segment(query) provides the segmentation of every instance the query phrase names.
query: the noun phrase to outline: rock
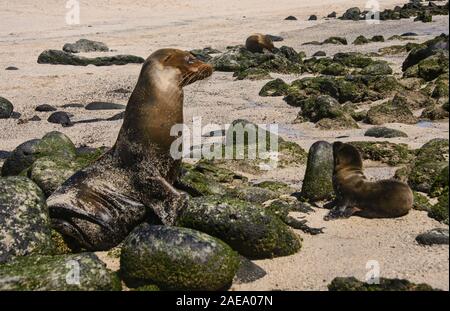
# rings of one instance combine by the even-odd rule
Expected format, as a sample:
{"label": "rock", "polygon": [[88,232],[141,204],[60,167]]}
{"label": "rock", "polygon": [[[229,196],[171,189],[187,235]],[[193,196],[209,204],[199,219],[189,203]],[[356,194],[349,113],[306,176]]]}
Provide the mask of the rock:
{"label": "rock", "polygon": [[348,44],[346,38],[340,37],[331,37],[325,40],[324,40],[322,44],[333,44],[346,45]]}
{"label": "rock", "polygon": [[429,285],[424,283],[418,284],[412,283],[406,280],[398,279],[392,279],[380,278],[380,284],[370,284],[362,282],[353,277],[335,277],[332,281],[328,286],[329,291],[436,291]]}
{"label": "rock", "polygon": [[320,73],[324,75],[341,76],[343,76],[349,73],[347,68],[341,64],[337,63],[332,63],[323,69]]}
{"label": "rock", "polygon": [[307,120],[312,122],[316,122],[322,119],[327,118],[337,118],[345,113],[342,108],[338,101],[334,98],[328,95],[322,95],[317,97],[311,97],[306,100],[302,101],[300,106],[301,110],[298,115],[297,118],[298,121],[302,121]]}
{"label": "rock", "polygon": [[384,127],[372,127],[365,132],[364,136],[382,138],[390,138],[403,137],[407,137],[409,136],[405,133],[401,131]]}
{"label": "rock", "polygon": [[[424,195],[418,192],[414,191],[413,192],[414,197],[413,204],[413,208],[417,210],[430,212],[432,206],[428,198]],[[398,177],[397,171],[396,173],[396,177]]]}
{"label": "rock", "polygon": [[0,119],[5,119],[10,118],[13,112],[14,108],[13,104],[8,100],[7,99],[0,96]]}
{"label": "rock", "polygon": [[237,80],[242,80],[246,79],[251,80],[261,80],[272,79],[272,78],[268,70],[264,69],[256,68],[250,68],[242,71],[238,71],[234,73],[233,77],[236,77]]}
{"label": "rock", "polygon": [[286,20],[288,20],[293,21],[298,19],[294,16],[289,16],[284,19]]}
{"label": "rock", "polygon": [[43,256],[37,255],[24,257],[0,266],[0,291],[114,291],[121,291],[121,283],[117,276],[106,268],[104,263],[99,260],[93,253],[82,253],[76,254],[52,256]]}
{"label": "rock", "polygon": [[60,112],[55,112],[50,115],[47,120],[47,121],[51,123],[60,124],[64,127],[68,127],[73,125],[73,123],[70,119],[69,115],[65,112],[59,111]]}
{"label": "rock", "polygon": [[432,22],[432,16],[430,12],[426,10],[426,11],[419,12],[417,16],[414,20],[416,23],[416,21],[420,21],[424,23],[431,22]]}
{"label": "rock", "polygon": [[62,108],[84,108],[84,105],[83,104],[75,103],[68,103],[70,104],[65,104],[60,107]]}
{"label": "rock", "polygon": [[220,54],[221,52],[210,47],[208,47],[201,49],[191,50],[190,53],[198,59],[204,62],[207,62],[211,60],[212,58],[211,54]]}
{"label": "rock", "polygon": [[5,70],[10,71],[15,71],[20,69],[14,66],[9,66],[5,68]]}
{"label": "rock", "polygon": [[316,123],[316,127],[322,130],[341,130],[354,128],[358,129],[359,127],[357,123],[353,118],[353,117],[347,114],[344,114],[332,119],[328,118],[324,118],[320,120]]}
{"label": "rock", "polygon": [[417,152],[417,155],[413,163],[411,163],[411,169],[408,175],[408,183],[414,190],[426,193],[430,193],[433,183],[439,176],[444,168],[448,165],[449,153],[448,149],[449,147],[449,143],[448,139],[432,139],[421,147]]}
{"label": "rock", "polygon": [[46,104],[41,104],[43,105],[38,105],[35,109],[35,111],[42,112],[52,112],[57,110],[58,109],[50,105]]}
{"label": "rock", "polygon": [[278,79],[273,80],[265,84],[259,93],[259,96],[265,96],[263,97],[270,96],[282,96],[287,95],[288,91],[289,85],[285,83],[282,79],[278,78]]}
{"label": "rock", "polygon": [[12,176],[27,173],[28,168],[39,158],[49,156],[57,158],[72,159],[76,158],[76,148],[70,139],[62,133],[54,131],[48,133],[41,139],[34,139],[23,143],[14,149],[10,157],[5,162],[2,168],[1,176]]}
{"label": "rock", "polygon": [[66,43],[63,47],[63,51],[71,53],[90,52],[108,52],[109,48],[104,43],[96,41],[93,41],[85,39],[81,39],[73,43]]}
{"label": "rock", "polygon": [[314,21],[318,19],[317,16],[318,15],[311,15],[308,20],[310,21]]}
{"label": "rock", "polygon": [[283,182],[271,180],[267,180],[269,181],[263,181],[255,184],[252,186],[270,190],[277,193],[281,196],[282,195],[290,195],[295,191],[292,187],[287,184]]}
{"label": "rock", "polygon": [[323,141],[318,141],[312,145],[308,153],[308,158],[305,175],[302,186],[301,196],[308,201],[313,202],[331,199],[334,194],[332,182],[333,169],[334,165],[332,147],[330,143]]}
{"label": "rock", "polygon": [[370,40],[365,37],[366,36],[361,35],[357,37],[353,42],[354,45],[361,45],[370,43]]}
{"label": "rock", "polygon": [[121,55],[102,57],[89,58],[85,57],[78,56],[67,52],[56,50],[46,50],[39,55],[37,63],[42,64],[65,65],[84,66],[91,65],[100,66],[123,65],[131,63],[140,64],[144,63],[144,59],[140,57],[131,55]]}
{"label": "rock", "polygon": [[393,73],[393,69],[389,66],[387,62],[383,61],[378,61],[363,68],[360,73],[363,75],[389,75]]}
{"label": "rock", "polygon": [[33,121],[33,122],[37,121],[41,121],[42,119],[38,116],[36,115],[28,119],[28,121]]}
{"label": "rock", "polygon": [[236,273],[235,277],[233,281],[234,284],[242,284],[251,283],[257,280],[262,278],[267,274],[266,271],[259,266],[254,263],[246,258],[241,256],[240,259],[240,264],[239,268]]}
{"label": "rock", "polygon": [[370,108],[367,114],[367,123],[375,125],[379,125],[387,123],[393,123],[395,122],[400,123],[413,124],[417,123],[417,119],[408,107],[405,100],[401,97],[397,96],[392,100],[374,107]]}
{"label": "rock", "polygon": [[440,120],[445,119],[449,117],[449,112],[445,110],[442,106],[437,105],[433,105],[424,109],[420,117],[422,119],[426,119],[434,121],[435,120]]}
{"label": "rock", "polygon": [[346,11],[341,18],[341,19],[346,20],[352,20],[356,21],[360,20],[361,13],[360,9],[356,7],[352,7],[347,10]]}
{"label": "rock", "polygon": [[311,56],[316,57],[324,57],[326,56],[326,52],[322,51],[318,51],[316,52]]}
{"label": "rock", "polygon": [[447,164],[447,166],[443,168],[439,174],[437,175],[432,184],[430,191],[430,196],[433,197],[437,197],[441,196],[444,192],[448,191],[449,185],[449,167]]}
{"label": "rock", "polygon": [[125,241],[122,250],[120,261],[121,271],[128,284],[143,284],[147,283],[154,284],[165,290],[203,290],[208,291],[225,289],[230,285],[239,266],[239,257],[230,247],[221,241],[206,234],[191,229],[143,224],[132,231]]}
{"label": "rock", "polygon": [[448,190],[447,190],[440,196],[437,203],[431,207],[431,209],[428,214],[428,216],[439,221],[444,223],[448,225],[449,223],[449,197]]}
{"label": "rock", "polygon": [[115,103],[105,102],[92,102],[88,104],[85,107],[86,110],[117,110],[124,109],[127,107],[124,105]]}
{"label": "rock", "polygon": [[418,63],[418,76],[426,81],[430,81],[433,80],[441,75],[449,72],[449,56],[448,51],[442,51],[435,54],[423,60]]}
{"label": "rock", "polygon": [[407,32],[400,35],[403,37],[407,37],[418,36],[418,34],[414,32]]}
{"label": "rock", "polygon": [[416,241],[420,244],[425,245],[439,245],[443,244],[448,245],[449,243],[449,229],[447,228],[436,228],[421,234],[420,234],[416,237]]}
{"label": "rock", "polygon": [[125,113],[125,111],[123,111],[111,117],[106,119],[108,121],[115,121],[124,119]]}
{"label": "rock", "polygon": [[385,40],[383,36],[381,35],[376,35],[372,37],[370,41],[373,42],[385,42]]}
{"label": "rock", "polygon": [[329,18],[336,18],[337,17],[337,13],[334,11],[326,16]]}
{"label": "rock", "polygon": [[53,248],[51,239],[50,220],[44,196],[41,190],[30,180],[24,177],[8,177],[4,178],[0,178],[0,208],[1,212],[0,223],[0,264],[11,260],[17,256],[24,256],[32,254],[48,254],[52,252]]}
{"label": "rock", "polygon": [[379,51],[378,51],[381,56],[388,55],[395,55],[403,53],[406,53],[407,51],[406,47],[403,45],[394,45],[392,46],[384,47],[379,49]]}
{"label": "rock", "polygon": [[444,76],[446,77],[441,77],[441,76],[437,78],[434,84],[434,88],[431,94],[432,97],[438,99],[443,98],[447,98],[448,101],[449,93],[449,80],[447,75]]}
{"label": "rock", "polygon": [[409,68],[417,64],[421,61],[435,54],[449,49],[448,40],[448,35],[443,34],[435,38],[427,41],[421,45],[418,46],[411,50],[411,51],[405,60],[402,65],[402,70],[405,71]]}
{"label": "rock", "polygon": [[368,66],[374,63],[374,62],[371,58],[366,56],[363,54],[356,52],[339,52],[341,53],[336,53],[333,58],[333,61],[336,62],[340,63],[343,65],[354,68],[363,68]]}
{"label": "rock", "polygon": [[273,42],[279,42],[284,41],[284,38],[283,37],[274,35],[266,34],[267,37]]}
{"label": "rock", "polygon": [[205,232],[224,241],[241,254],[246,257],[252,259],[259,259],[290,255],[295,253],[299,250],[301,246],[299,238],[279,219],[263,208],[240,200],[221,197],[201,197],[192,199],[188,207],[182,214],[179,219],[179,225]]}
{"label": "rock", "polygon": [[259,187],[243,187],[241,186],[228,193],[229,196],[235,197],[243,201],[252,203],[261,204],[267,201],[278,198],[279,194],[271,190]]}
{"label": "rock", "polygon": [[375,161],[379,161],[387,164],[392,166],[396,166],[400,164],[409,164],[414,158],[414,152],[408,149],[408,146],[405,144],[399,144],[391,143],[386,141],[380,142],[358,141],[349,142],[349,144],[353,145],[360,153],[363,160],[368,159]]}

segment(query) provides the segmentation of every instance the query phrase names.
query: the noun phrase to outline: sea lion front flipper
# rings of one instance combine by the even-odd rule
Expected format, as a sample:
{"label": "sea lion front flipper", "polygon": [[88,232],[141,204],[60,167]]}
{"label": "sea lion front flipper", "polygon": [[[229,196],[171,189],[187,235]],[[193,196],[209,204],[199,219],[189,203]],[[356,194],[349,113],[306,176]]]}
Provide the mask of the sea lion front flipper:
{"label": "sea lion front flipper", "polygon": [[337,204],[337,206],[330,210],[330,211],[324,218],[325,221],[333,220],[341,218],[348,218],[351,216],[356,212],[360,210],[360,209],[353,207],[348,206],[348,202],[346,202],[342,204]]}

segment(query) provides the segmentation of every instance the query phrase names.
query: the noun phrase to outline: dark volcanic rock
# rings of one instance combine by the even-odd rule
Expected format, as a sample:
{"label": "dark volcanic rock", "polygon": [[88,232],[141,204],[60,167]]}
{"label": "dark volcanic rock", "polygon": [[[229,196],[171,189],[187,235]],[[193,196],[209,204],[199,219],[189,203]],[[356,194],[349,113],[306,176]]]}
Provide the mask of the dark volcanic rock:
{"label": "dark volcanic rock", "polygon": [[100,66],[123,65],[131,63],[139,64],[144,63],[145,60],[141,57],[130,55],[121,55],[90,58],[78,56],[67,52],[56,50],[46,50],[39,55],[38,59],[38,63],[41,64],[65,65],[84,66],[91,65]]}
{"label": "dark volcanic rock", "polygon": [[294,21],[292,20],[296,20],[298,19],[294,16],[289,16],[285,18],[285,20],[289,20]]}
{"label": "dark volcanic rock", "polygon": [[424,233],[420,234],[416,237],[416,241],[420,244],[425,245],[429,245],[444,244],[448,245],[449,243],[449,229],[447,228],[436,228]]}
{"label": "dark volcanic rock", "polygon": [[48,104],[41,104],[43,105],[38,105],[35,109],[35,111],[42,112],[52,112],[57,110],[58,109]]}
{"label": "dark volcanic rock", "polygon": [[128,284],[154,284],[162,289],[169,290],[224,290],[230,285],[239,266],[239,256],[225,243],[204,233],[189,229],[163,226],[152,226],[144,224],[132,231],[125,241],[120,257],[121,272]]}
{"label": "dark volcanic rock", "polygon": [[322,51],[318,51],[314,53],[313,56],[314,57],[324,57],[326,56],[326,52]]}
{"label": "dark volcanic rock", "polygon": [[18,70],[20,69],[14,66],[8,66],[10,67],[6,67],[5,70],[12,71]]}
{"label": "dark volcanic rock", "polygon": [[63,47],[63,51],[71,53],[90,52],[97,52],[95,51],[105,52],[109,51],[109,48],[104,43],[96,41],[93,41],[85,39],[81,39],[74,43],[66,43]]}
{"label": "dark volcanic rock", "polygon": [[334,279],[328,286],[329,291],[431,291],[435,290],[430,285],[422,283],[420,284],[415,284],[410,282],[406,280],[396,279],[390,279],[380,278],[380,284],[370,284],[362,282],[353,277],[338,277]]}
{"label": "dark volcanic rock", "polygon": [[421,61],[433,55],[438,53],[439,51],[446,50],[448,51],[449,47],[449,40],[448,35],[443,34],[433,39],[428,41],[427,41],[421,45],[413,49],[409,54],[403,63],[402,68],[405,72],[408,68],[417,64]]}
{"label": "dark volcanic rock", "polygon": [[73,254],[53,256],[46,256],[36,255],[24,257],[0,266],[0,291],[114,291],[120,291],[122,287],[121,283],[116,274],[107,269],[104,263],[93,253],[83,253],[79,254]]}
{"label": "dark volcanic rock", "polygon": [[329,18],[336,18],[337,17],[337,13],[334,11],[326,16]]}
{"label": "dark volcanic rock", "polygon": [[361,13],[360,9],[357,7],[352,7],[354,8],[349,8],[343,15],[341,18],[344,20],[352,20],[357,21],[360,19]]}
{"label": "dark volcanic rock", "polygon": [[65,127],[68,127],[73,125],[73,123],[70,119],[69,115],[65,112],[59,111],[61,112],[55,112],[51,114],[47,120],[47,121],[51,123],[60,124]]}
{"label": "dark volcanic rock", "polygon": [[0,208],[1,212],[0,223],[0,263],[8,261],[17,256],[23,256],[33,254],[49,254],[52,250],[50,220],[44,196],[42,192],[37,185],[27,178],[23,177],[8,177],[4,178],[0,178]]}
{"label": "dark volcanic rock", "polygon": [[369,129],[365,132],[364,136],[382,138],[387,138],[404,137],[408,137],[407,134],[401,131],[384,127],[374,127]]}
{"label": "dark volcanic rock", "polygon": [[310,21],[314,21],[318,19],[317,15],[311,15],[308,20]]}
{"label": "dark volcanic rock", "polygon": [[331,199],[334,193],[332,182],[333,166],[334,164],[332,147],[330,143],[323,141],[318,141],[312,145],[308,153],[308,158],[305,176],[303,181],[301,195],[302,197],[311,202]]}
{"label": "dark volcanic rock", "polygon": [[115,103],[105,102],[92,102],[88,104],[85,107],[86,110],[111,110],[124,109],[127,107],[124,105]]}
{"label": "dark volcanic rock", "polygon": [[7,99],[0,96],[0,119],[3,119],[10,118],[13,113],[14,107],[12,103],[8,100]]}

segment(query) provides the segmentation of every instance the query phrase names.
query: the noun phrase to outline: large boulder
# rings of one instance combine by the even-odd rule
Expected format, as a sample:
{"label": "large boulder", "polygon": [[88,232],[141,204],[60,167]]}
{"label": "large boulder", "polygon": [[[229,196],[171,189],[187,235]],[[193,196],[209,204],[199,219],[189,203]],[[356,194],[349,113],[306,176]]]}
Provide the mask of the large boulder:
{"label": "large boulder", "polygon": [[227,245],[221,241],[206,234],[191,229],[143,224],[132,231],[124,242],[120,260],[121,272],[126,282],[132,286],[148,283],[156,285],[162,289],[169,290],[222,290],[227,288],[232,282],[240,263],[239,256]]}
{"label": "large boulder", "polygon": [[259,259],[290,255],[295,253],[300,249],[301,245],[299,238],[277,217],[263,208],[241,200],[221,197],[199,197],[192,200],[180,217],[178,223],[179,226],[195,229],[209,234],[223,240],[242,255],[251,259]]}
{"label": "large boulder", "polygon": [[394,122],[410,124],[414,124],[418,121],[409,108],[406,102],[402,97],[397,96],[392,100],[388,101],[384,103],[371,108],[369,110],[367,113],[367,123],[375,125],[381,125],[387,123],[394,123]]}
{"label": "large boulder", "polygon": [[351,20],[356,21],[360,20],[361,12],[361,10],[357,7],[353,7],[346,10],[346,11],[341,18],[341,19],[346,20]]}
{"label": "large boulder", "polygon": [[408,135],[402,131],[389,128],[385,127],[372,127],[365,132],[364,136],[380,138],[389,138],[404,137],[408,137]]}
{"label": "large boulder", "polygon": [[17,256],[23,256],[33,254],[50,254],[53,250],[50,226],[50,220],[44,196],[39,187],[30,180],[24,177],[9,177],[0,179],[0,263],[8,261]]}
{"label": "large boulder", "polygon": [[436,228],[420,234],[416,237],[416,241],[420,244],[425,245],[448,245],[449,243],[449,229],[447,228]]}
{"label": "large boulder", "polygon": [[323,200],[331,199],[334,194],[332,179],[334,164],[332,146],[330,143],[323,141],[318,141],[311,146],[308,155],[308,159],[305,176],[303,181],[301,195],[307,200],[313,202]]}
{"label": "large boulder", "polygon": [[14,109],[13,105],[10,101],[5,98],[0,96],[0,119],[5,119],[10,118],[12,114]]}
{"label": "large boulder", "polygon": [[378,161],[394,166],[401,164],[408,164],[412,162],[414,158],[414,152],[408,149],[408,146],[405,144],[397,144],[385,141],[369,142],[371,141],[355,141],[348,143],[352,145],[360,152],[362,159],[369,159],[373,161]]}
{"label": "large boulder", "polygon": [[433,55],[445,50],[449,51],[449,46],[448,35],[443,34],[439,36],[422,44],[412,50],[411,51],[403,63],[402,68],[404,72],[409,68],[417,64],[421,61]]}
{"label": "large boulder", "polygon": [[10,263],[0,265],[0,291],[106,291],[121,290],[121,283],[117,276],[106,268],[105,264],[97,258],[96,254],[90,253],[76,254],[49,256],[34,255],[20,258]]}
{"label": "large boulder", "polygon": [[131,63],[138,64],[142,64],[145,60],[141,57],[136,56],[132,55],[124,55],[108,56],[91,58],[79,56],[74,54],[63,51],[55,50],[46,50],[39,55],[37,62],[40,64],[67,65],[80,66],[85,66],[89,65],[100,66],[123,65]]}

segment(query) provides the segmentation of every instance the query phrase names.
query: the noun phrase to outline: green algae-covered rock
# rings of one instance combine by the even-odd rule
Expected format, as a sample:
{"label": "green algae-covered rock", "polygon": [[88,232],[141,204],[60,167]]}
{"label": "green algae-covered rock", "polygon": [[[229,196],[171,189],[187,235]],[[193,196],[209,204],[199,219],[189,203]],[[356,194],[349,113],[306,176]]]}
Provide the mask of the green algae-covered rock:
{"label": "green algae-covered rock", "polygon": [[187,164],[183,164],[183,169],[179,181],[180,185],[176,185],[183,190],[194,196],[213,195],[224,195],[227,190],[225,185],[195,169],[195,167]]}
{"label": "green algae-covered rock", "polygon": [[442,195],[444,192],[448,191],[449,185],[449,167],[447,164],[447,166],[443,168],[439,175],[438,174],[435,180],[434,180],[430,190],[430,196],[435,197]]}
{"label": "green algae-covered rock", "polygon": [[345,75],[349,73],[349,71],[346,67],[341,64],[337,63],[332,63],[320,71],[320,73],[324,75],[341,76]]}
{"label": "green algae-covered rock", "polygon": [[347,38],[341,37],[331,37],[325,40],[324,40],[322,44],[334,44],[343,45],[347,45],[348,43],[346,39]]}
{"label": "green algae-covered rock", "polygon": [[235,197],[243,201],[254,203],[261,204],[265,202],[279,197],[278,193],[270,190],[258,187],[246,186],[244,187],[238,187],[229,192],[228,195]]}
{"label": "green algae-covered rock", "polygon": [[153,284],[164,290],[222,290],[227,288],[232,282],[240,263],[239,256],[227,245],[218,239],[201,232],[185,228],[162,226],[152,226],[144,224],[133,230],[124,242],[120,259],[121,273],[128,284]]}
{"label": "green algae-covered rock", "polygon": [[428,216],[444,223],[448,225],[449,223],[449,196],[448,191],[445,191],[439,198],[437,203],[431,207],[431,209],[428,214]]}
{"label": "green algae-covered rock", "polygon": [[354,45],[362,45],[366,44],[370,42],[370,40],[365,37],[366,36],[361,35],[357,37],[353,42]]}
{"label": "green algae-covered rock", "polygon": [[372,127],[365,132],[364,136],[382,138],[389,138],[404,137],[408,137],[407,134],[401,131],[385,127]]}
{"label": "green algae-covered rock", "polygon": [[367,113],[367,123],[375,125],[379,125],[387,123],[392,123],[396,122],[400,123],[413,124],[417,123],[417,119],[408,107],[407,103],[399,97],[395,97],[392,101],[389,101],[371,108],[369,110]]}
{"label": "green algae-covered rock", "polygon": [[353,277],[335,277],[332,281],[328,286],[329,291],[436,291],[429,285],[424,283],[418,284],[412,283],[406,280],[398,279],[392,279],[380,278],[380,284],[370,284],[362,282]]}
{"label": "green algae-covered rock", "polygon": [[5,98],[0,96],[0,119],[5,119],[10,118],[13,112],[14,108],[13,104],[8,100]]}
{"label": "green algae-covered rock", "polygon": [[207,233],[224,241],[242,255],[251,259],[257,259],[270,258],[289,255],[296,253],[301,247],[300,241],[296,234],[289,229],[282,221],[263,208],[237,199],[218,197],[201,197],[199,198],[194,198],[179,219],[178,225],[198,230]]}
{"label": "green algae-covered rock", "polygon": [[242,80],[246,79],[251,80],[261,80],[272,79],[268,70],[259,68],[251,68],[240,71],[235,72],[233,76],[238,80]]}
{"label": "green algae-covered rock", "polygon": [[422,119],[426,119],[434,121],[435,120],[441,120],[445,119],[449,117],[449,112],[446,110],[440,105],[433,105],[424,109],[420,117]]}
{"label": "green algae-covered rock", "polygon": [[2,176],[8,176],[19,175],[29,168],[38,158],[49,156],[54,157],[59,157],[68,160],[74,159],[76,155],[76,148],[70,139],[66,135],[55,131],[47,133],[42,139],[36,139],[28,141],[20,145],[14,150],[9,158],[5,162],[2,168]]}
{"label": "green algae-covered rock", "polygon": [[449,56],[448,51],[444,52],[442,51],[429,57],[419,62],[418,67],[418,76],[422,78],[427,81],[431,81],[439,76],[444,73],[448,73],[449,69]]}
{"label": "green algae-covered rock", "polygon": [[287,94],[289,86],[281,79],[275,79],[265,84],[261,90],[259,94],[261,96],[283,96]]}
{"label": "green algae-covered rock", "polygon": [[311,202],[330,199],[334,193],[332,182],[333,168],[334,166],[332,144],[324,141],[318,141],[312,145],[308,153],[308,159],[305,176],[303,181],[301,194],[303,198]]}
{"label": "green algae-covered rock", "polygon": [[281,194],[279,195],[286,194],[291,194],[295,191],[294,190],[291,186],[283,182],[272,180],[266,180],[268,181],[263,181],[253,185],[255,186],[253,187],[257,187],[273,191],[274,192]]}
{"label": "green algae-covered rock", "polygon": [[122,55],[99,57],[89,58],[76,55],[64,51],[54,50],[46,50],[41,53],[38,58],[37,62],[40,64],[65,65],[82,66],[87,66],[89,65],[100,66],[123,65],[131,63],[140,64],[144,63],[145,60],[141,57],[136,56],[132,55]]}
{"label": "green algae-covered rock", "polygon": [[360,74],[365,75],[389,75],[393,73],[393,69],[389,66],[387,62],[383,61],[379,61],[371,64],[365,67],[361,70]]}
{"label": "green algae-covered rock", "polygon": [[297,120],[307,120],[312,122],[316,122],[324,118],[334,118],[343,115],[344,111],[338,101],[332,97],[328,95],[322,95],[317,97],[311,97],[306,100],[302,101],[301,110],[297,116]]}
{"label": "green algae-covered rock", "polygon": [[417,155],[411,166],[408,176],[408,184],[415,190],[426,193],[430,193],[433,183],[441,173],[444,168],[448,166],[449,152],[449,143],[448,139],[441,139],[437,138],[430,141],[425,144],[417,151]]}
{"label": "green algae-covered rock", "polygon": [[419,192],[413,191],[414,200],[413,201],[413,208],[417,210],[426,211],[430,211],[432,206],[432,205],[427,197]]}
{"label": "green algae-covered rock", "polygon": [[81,253],[77,254],[52,256],[46,256],[36,255],[19,258],[10,263],[0,265],[0,291],[96,291],[106,291],[121,290],[121,283],[117,276],[106,268],[105,264],[98,259],[93,253]]}
{"label": "green algae-covered rock", "polygon": [[359,126],[352,116],[348,114],[344,114],[332,119],[330,118],[324,118],[320,120],[316,123],[316,127],[322,130],[339,130],[355,128],[359,128]]}
{"label": "green algae-covered rock", "polygon": [[374,63],[374,61],[369,57],[361,53],[355,52],[339,52],[341,53],[336,53],[333,58],[333,61],[340,63],[348,67],[355,68],[363,68],[368,66]]}
{"label": "green algae-covered rock", "polygon": [[409,164],[414,159],[414,155],[413,151],[409,150],[407,144],[399,144],[391,143],[386,141],[380,142],[357,141],[348,143],[352,145],[357,148],[361,155],[363,159],[369,159],[375,161],[379,161],[385,163],[389,165],[394,166],[401,164]]}
{"label": "green algae-covered rock", "polygon": [[8,261],[17,256],[23,256],[33,254],[50,254],[53,249],[48,211],[42,191],[30,180],[24,177],[7,177],[5,178],[0,178],[0,263]]}

